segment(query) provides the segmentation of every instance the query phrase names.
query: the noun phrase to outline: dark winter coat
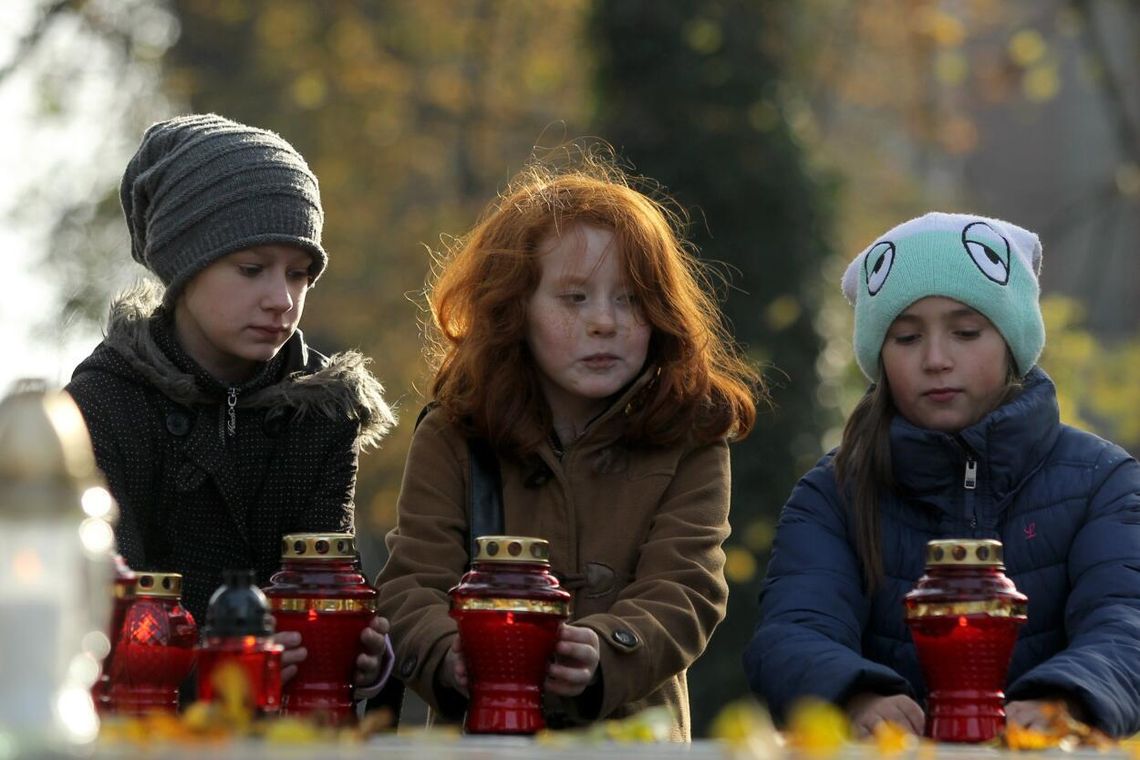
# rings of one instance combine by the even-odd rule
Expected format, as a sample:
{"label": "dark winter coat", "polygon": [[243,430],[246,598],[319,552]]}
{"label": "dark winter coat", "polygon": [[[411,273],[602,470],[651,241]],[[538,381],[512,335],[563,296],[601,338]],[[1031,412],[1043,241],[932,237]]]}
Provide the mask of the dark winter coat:
{"label": "dark winter coat", "polygon": [[[261,584],[280,566],[281,536],[291,532],[352,530],[358,453],[361,445],[375,444],[394,422],[379,385],[360,354],[351,351],[328,358],[308,348],[298,330],[256,377],[233,389],[218,383],[179,348],[156,289],[144,286],[127,294],[113,305],[105,340],[77,368],[67,389],[76,399],[90,430],[96,458],[121,509],[116,535],[120,552],[132,569],[183,573],[183,602],[202,625],[209,595],[219,586],[224,568],[254,569]],[[231,418],[227,402],[237,400]]]}
{"label": "dark winter coat", "polygon": [[[891,424],[891,457],[899,493],[884,497],[880,514],[885,578],[872,597],[864,593],[849,515],[837,490],[831,454],[799,481],[782,513],[761,598],[759,625],[743,659],[751,687],[781,718],[796,697],[813,694],[838,703],[861,691],[908,694],[923,703],[925,689],[915,650],[904,620],[902,599],[923,573],[925,542],[938,538],[993,538],[1003,541],[1006,572],[1029,599],[1028,622],[1020,631],[1008,673],[1006,697],[1010,700],[1071,696],[1083,704],[1096,725],[1115,736],[1140,731],[1140,466],[1124,450],[1095,436],[1060,424],[1054,386],[1045,373],[1036,368],[1027,375],[1024,392],[957,436],[918,428],[897,417]],[[977,461],[977,487],[963,487],[967,456]]]}
{"label": "dark winter coat", "polygon": [[[548,445],[531,461],[500,457],[505,533],[548,539],[552,570],[572,593],[572,622],[596,631],[600,641],[600,688],[591,687],[577,700],[548,698],[547,717],[558,725],[573,725],[599,718],[620,718],[652,706],[672,707],[671,739],[690,738],[686,673],[725,614],[727,597],[722,544],[729,534],[729,456],[726,442],[686,443],[651,449],[629,449],[620,444],[626,406],[637,390],[635,385],[559,456]],[[449,614],[448,589],[457,583],[468,565],[467,530],[468,446],[463,434],[438,408],[426,415],[413,436],[398,503],[398,523],[387,539],[390,556],[378,580],[380,613],[391,619],[397,674],[447,717],[463,710],[436,690],[436,674],[458,629]]]}

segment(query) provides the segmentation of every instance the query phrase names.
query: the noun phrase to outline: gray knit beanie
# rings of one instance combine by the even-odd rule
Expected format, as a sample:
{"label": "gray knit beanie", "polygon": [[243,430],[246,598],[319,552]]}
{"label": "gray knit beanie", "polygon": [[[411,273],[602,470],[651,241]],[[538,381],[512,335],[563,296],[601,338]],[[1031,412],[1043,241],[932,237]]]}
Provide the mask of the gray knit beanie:
{"label": "gray knit beanie", "polygon": [[261,245],[293,245],[314,256],[310,271],[315,282],[327,264],[327,255],[320,243],[323,217],[317,180],[298,151],[274,132],[250,127],[214,114],[181,116],[151,125],[121,178],[120,197],[131,239],[133,258],[156,274],[167,287],[163,302],[171,307],[186,283],[200,271],[225,254]]}

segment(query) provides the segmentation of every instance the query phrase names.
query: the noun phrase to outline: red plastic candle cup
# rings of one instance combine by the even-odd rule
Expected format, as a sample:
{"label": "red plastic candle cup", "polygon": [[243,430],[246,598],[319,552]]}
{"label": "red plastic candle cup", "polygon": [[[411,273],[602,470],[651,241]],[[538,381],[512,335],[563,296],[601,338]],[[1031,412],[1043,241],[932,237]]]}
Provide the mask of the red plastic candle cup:
{"label": "red plastic candle cup", "polygon": [[198,630],[192,614],[181,605],[181,575],[176,573],[137,572],[134,590],[134,600],[126,610],[110,671],[110,687],[105,707],[108,712],[139,714],[151,712],[176,712],[179,705],[179,688],[194,664]]}
{"label": "red plastic candle cup", "polygon": [[281,659],[283,647],[273,641],[275,622],[264,593],[254,585],[255,572],[247,569],[228,569],[223,571],[223,584],[211,596],[203,629],[203,640],[198,657],[198,698],[205,701],[217,701],[225,691],[226,701],[239,700],[256,716],[279,712],[281,701]]}
{"label": "red plastic candle cup", "polygon": [[100,676],[92,688],[92,695],[95,706],[100,713],[110,712],[111,671],[117,645],[122,633],[127,611],[134,601],[137,576],[129,567],[122,556],[116,552],[113,556],[113,599],[112,614],[108,634],[110,648],[102,663]]}
{"label": "red plastic candle cup", "polygon": [[366,580],[361,570],[353,533],[298,533],[284,536],[282,542],[282,565],[264,590],[277,624],[277,631],[298,631],[308,653],[295,675],[283,688],[283,713],[313,715],[333,724],[351,724],[356,718],[353,697],[356,658],[363,651],[361,635],[376,613],[377,592]]}
{"label": "red plastic candle cup", "polygon": [[484,536],[476,539],[477,551],[471,568],[450,591],[452,617],[457,620],[462,650],[467,665],[471,697],[465,723],[467,733],[532,734],[546,727],[542,712],[542,688],[561,624],[569,618],[571,597],[549,571],[549,543],[543,539],[513,536]]}
{"label": "red plastic candle cup", "polygon": [[245,636],[241,637],[207,637],[198,654],[198,697],[205,701],[216,701],[219,697],[219,691],[226,688],[226,668],[231,668],[241,679],[237,688],[242,689],[242,701],[256,714],[274,714],[280,709],[281,681],[281,656],[283,648],[267,637]]}
{"label": "red plastic candle cup", "polygon": [[1008,668],[1020,626],[1025,623],[1028,600],[1004,573],[1001,542],[987,539],[947,539],[928,542],[925,574],[904,598],[906,617],[914,641],[928,691],[926,736],[940,742],[985,742],[1001,733],[1005,725],[1004,690]]}

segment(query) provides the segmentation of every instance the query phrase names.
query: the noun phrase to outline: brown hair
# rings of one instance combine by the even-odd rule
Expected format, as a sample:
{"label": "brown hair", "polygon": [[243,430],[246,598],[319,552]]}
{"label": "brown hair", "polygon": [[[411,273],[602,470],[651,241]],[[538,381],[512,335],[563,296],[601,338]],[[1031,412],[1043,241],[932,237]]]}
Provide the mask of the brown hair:
{"label": "brown hair", "polygon": [[[883,577],[881,538],[879,517],[880,499],[895,489],[891,458],[890,427],[897,410],[893,402],[889,385],[880,356],[879,365],[879,379],[861,399],[848,417],[834,461],[837,482],[852,516],[856,548],[863,574],[865,588],[871,592]],[[998,403],[1000,407],[1021,392],[1022,384],[1010,353],[1007,357],[1007,374],[1004,393]]]}
{"label": "brown hair", "polygon": [[509,185],[468,234],[451,245],[440,259],[428,293],[434,328],[430,349],[435,372],[432,389],[435,399],[468,434],[487,438],[500,450],[523,454],[533,452],[546,437],[552,423],[526,342],[527,305],[542,276],[537,250],[543,239],[578,221],[611,230],[631,287],[652,330],[646,366],[656,366],[659,372],[628,411],[625,438],[629,443],[668,444],[689,435],[706,442],[725,436],[744,438],[755,424],[756,398],[765,392],[758,372],[740,356],[729,337],[709,285],[707,270],[692,254],[680,233],[685,216],[634,187],[634,181],[608,156],[586,151],[571,167],[558,169],[544,161],[532,161]]}

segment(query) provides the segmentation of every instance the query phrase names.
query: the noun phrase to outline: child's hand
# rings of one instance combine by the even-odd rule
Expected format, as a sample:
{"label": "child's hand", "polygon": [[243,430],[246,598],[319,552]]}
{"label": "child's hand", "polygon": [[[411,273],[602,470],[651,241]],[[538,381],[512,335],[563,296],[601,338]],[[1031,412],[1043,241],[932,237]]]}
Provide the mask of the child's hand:
{"label": "child's hand", "polygon": [[465,660],[462,653],[459,635],[455,636],[443,662],[440,672],[440,679],[443,686],[458,692],[465,696],[469,696],[468,674]]}
{"label": "child's hand", "polygon": [[560,628],[553,661],[549,667],[544,687],[547,692],[560,696],[573,697],[582,693],[595,679],[600,658],[600,646],[597,633],[591,628],[563,624]]}
{"label": "child's hand", "polygon": [[299,663],[307,657],[307,649],[302,646],[302,638],[300,632],[290,631],[276,633],[273,637],[274,642],[284,647],[281,658],[281,681],[283,685],[296,675]]}
{"label": "child's hand", "polygon": [[921,707],[910,697],[900,694],[887,696],[871,693],[862,693],[854,696],[847,703],[846,709],[853,733],[859,738],[864,738],[872,734],[875,725],[883,721],[889,721],[918,736],[923,734],[925,723],[925,716]]}
{"label": "child's hand", "polygon": [[360,638],[364,651],[357,657],[355,671],[354,684],[359,687],[369,687],[374,686],[385,669],[386,659],[391,651],[388,646],[387,637],[389,629],[389,623],[387,619],[376,615],[362,632]]}
{"label": "child's hand", "polygon": [[1022,700],[1012,701],[1005,705],[1007,723],[1014,723],[1026,729],[1048,734],[1056,732],[1058,726],[1065,726],[1069,718],[1081,722],[1087,722],[1083,709],[1075,700],[1064,698],[1054,699]]}

